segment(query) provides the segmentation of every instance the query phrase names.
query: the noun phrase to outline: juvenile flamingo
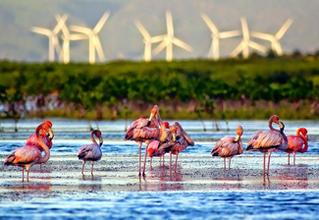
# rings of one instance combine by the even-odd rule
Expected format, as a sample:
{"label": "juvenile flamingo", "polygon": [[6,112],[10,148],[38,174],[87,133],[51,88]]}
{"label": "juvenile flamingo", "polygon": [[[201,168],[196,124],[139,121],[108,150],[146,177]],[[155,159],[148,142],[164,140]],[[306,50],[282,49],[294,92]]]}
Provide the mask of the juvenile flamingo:
{"label": "juvenile flamingo", "polygon": [[242,142],[241,137],[243,134],[243,130],[242,126],[239,125],[236,130],[236,137],[224,137],[218,141],[213,149],[212,148],[211,155],[214,156],[218,156],[223,158],[224,160],[224,168],[226,171],[226,158],[228,158],[228,167],[230,170],[231,160],[233,156],[242,154],[243,152]]}
{"label": "juvenile flamingo", "polygon": [[151,111],[150,117],[148,119],[144,117],[142,117],[132,122],[127,131],[127,132],[125,136],[125,140],[133,140],[139,143],[139,175],[141,175],[141,154],[142,144],[149,141],[158,139],[160,134],[160,129],[161,119],[159,113],[159,107],[156,105],[154,105]]}
{"label": "juvenile flamingo", "polygon": [[[145,175],[146,159],[148,155],[150,158],[150,167],[152,167],[152,158],[154,157],[158,157],[162,158],[166,154],[164,153],[168,153],[173,145],[173,143],[175,140],[175,134],[171,134],[173,133],[169,130],[168,132],[167,129],[169,129],[169,123],[165,121],[165,122],[162,123],[160,127],[160,131],[159,140],[154,140],[149,143],[146,147],[145,157],[144,158],[143,175]],[[163,159],[164,162],[164,157]]]}
{"label": "juvenile flamingo", "polygon": [[91,133],[91,139],[93,143],[91,144],[85,145],[80,148],[77,155],[80,160],[82,160],[82,175],[84,175],[85,164],[87,161],[91,161],[91,175],[93,175],[93,170],[94,162],[100,160],[102,156],[101,146],[103,145],[103,141],[102,134],[100,130],[93,130]]}
{"label": "juvenile flamingo", "polygon": [[[40,124],[36,129],[35,133],[36,135],[36,140],[37,145],[25,145],[21,147],[18,148],[4,159],[4,165],[9,165],[18,166],[22,167],[22,182],[24,182],[24,170],[28,171],[27,172],[27,180],[29,183],[29,178],[30,168],[35,164],[43,163],[47,162],[50,156],[50,151],[47,145],[44,143],[41,135],[46,132]],[[45,152],[45,156],[41,157],[41,153],[43,151]],[[41,150],[39,148],[40,146]]]}
{"label": "juvenile flamingo", "polygon": [[292,135],[288,136],[288,148],[284,151],[288,153],[288,165],[290,165],[290,154],[293,153],[293,165],[295,165],[295,160],[297,151],[298,152],[303,153],[307,151],[308,149],[308,136],[307,134],[308,132],[306,128],[298,128],[296,134],[296,136]]}
{"label": "juvenile flamingo", "polygon": [[[269,175],[270,160],[271,154],[274,150],[278,149],[283,150],[287,148],[287,145],[288,141],[283,131],[284,127],[284,125],[280,120],[280,118],[276,115],[272,115],[269,119],[269,129],[271,130],[263,131],[258,131],[249,141],[247,145],[247,151],[251,150],[263,152],[264,154],[263,173],[264,177],[266,174]],[[272,124],[275,123],[279,125],[280,129],[280,130],[273,128]],[[268,155],[268,161],[267,170],[266,167],[266,158]]]}
{"label": "juvenile flamingo", "polygon": [[175,162],[175,171],[176,171],[179,153],[183,151],[189,146],[194,146],[195,143],[194,142],[178,122],[175,122],[172,127],[171,129],[174,134],[175,132],[176,138],[176,139],[170,151],[170,167],[171,169],[172,159],[172,154],[175,155],[176,155]]}

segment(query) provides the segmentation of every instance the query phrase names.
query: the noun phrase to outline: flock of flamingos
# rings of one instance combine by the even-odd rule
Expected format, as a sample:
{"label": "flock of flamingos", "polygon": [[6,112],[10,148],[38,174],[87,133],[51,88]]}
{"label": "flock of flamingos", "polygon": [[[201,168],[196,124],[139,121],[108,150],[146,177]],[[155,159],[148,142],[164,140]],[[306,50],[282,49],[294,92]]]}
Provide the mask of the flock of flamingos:
{"label": "flock of flamingos", "polygon": [[[175,169],[176,169],[179,153],[186,149],[187,146],[193,146],[194,142],[177,121],[171,125],[167,122],[161,120],[158,106],[154,105],[151,111],[149,118],[141,117],[131,123],[125,136],[126,140],[137,141],[139,148],[139,175],[145,175],[145,169],[147,156],[151,157],[150,164],[151,165],[153,157],[160,157],[160,164],[164,166],[164,157],[167,152],[170,156],[170,170],[172,167],[172,155],[175,155]],[[284,132],[284,124],[277,115],[272,115],[269,120],[269,129],[259,131],[248,141],[246,150],[259,151],[264,154],[263,161],[263,176],[269,175],[270,159],[272,152],[277,151],[283,151],[288,153],[288,164],[290,164],[290,154],[293,153],[293,164],[295,164],[295,157],[297,152],[305,153],[308,148],[308,143],[307,128],[301,128],[297,129],[296,136],[286,136]],[[18,148],[4,159],[4,165],[10,165],[22,167],[22,181],[24,181],[24,172],[26,169],[28,182],[29,178],[30,169],[33,165],[46,163],[50,157],[50,150],[53,146],[52,142],[54,135],[52,128],[52,122],[46,119],[35,129],[35,133],[28,138],[24,146]],[[217,142],[211,153],[212,156],[218,156],[224,159],[224,169],[226,169],[226,159],[228,159],[228,168],[230,169],[231,160],[233,156],[243,154],[243,146],[241,138],[244,131],[243,127],[239,125],[236,130],[236,137],[224,137]],[[92,130],[91,135],[92,143],[81,147],[78,152],[77,156],[82,162],[82,174],[84,175],[85,165],[87,161],[91,161],[91,173],[93,176],[93,170],[94,162],[99,161],[102,156],[101,148],[103,144],[102,134],[100,130]],[[141,167],[142,161],[142,144],[146,142],[146,149],[143,168]],[[277,124],[280,129],[274,129],[273,124]],[[43,150],[45,154],[42,155]]]}

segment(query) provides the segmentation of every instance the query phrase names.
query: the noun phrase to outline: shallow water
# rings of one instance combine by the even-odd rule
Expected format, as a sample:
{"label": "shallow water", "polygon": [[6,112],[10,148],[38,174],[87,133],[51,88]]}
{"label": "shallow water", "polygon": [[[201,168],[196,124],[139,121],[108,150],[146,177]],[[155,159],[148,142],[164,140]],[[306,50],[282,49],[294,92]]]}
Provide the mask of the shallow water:
{"label": "shallow water", "polygon": [[[298,157],[297,166],[291,167],[286,165],[286,154],[276,153],[272,162],[272,171],[268,184],[265,185],[261,178],[261,166],[262,156],[257,152],[247,153],[233,160],[233,169],[225,172],[222,168],[223,163],[219,158],[213,159],[208,155],[216,140],[226,135],[233,135],[235,127],[240,123],[245,129],[243,140],[245,143],[256,130],[267,129],[267,121],[229,121],[228,124],[222,121],[218,121],[219,131],[215,131],[215,124],[208,121],[204,122],[208,131],[204,132],[202,121],[181,121],[182,125],[195,141],[196,145],[187,149],[183,154],[176,173],[170,174],[167,167],[163,170],[157,165],[159,160],[155,160],[153,172],[148,171],[146,178],[141,180],[136,177],[136,162],[137,148],[135,142],[123,141],[125,121],[115,121],[91,122],[92,127],[98,127],[102,130],[104,139],[103,152],[103,159],[96,166],[96,172],[94,178],[90,179],[89,175],[83,180],[79,173],[81,164],[77,160],[75,154],[78,148],[89,141],[89,121],[53,119],[55,136],[51,160],[42,170],[35,166],[30,183],[21,183],[19,168],[12,168],[0,169],[0,218],[16,219],[22,216],[27,219],[35,218],[44,219],[91,219],[106,218],[177,219],[234,219],[238,218],[257,219],[316,219],[319,208],[319,158],[319,124],[315,121],[286,121],[286,134],[294,134],[297,127],[307,127],[309,132],[309,152]],[[14,123],[10,120],[2,120],[0,124],[0,159],[15,148],[23,144],[25,140],[33,131],[40,120],[29,120],[21,121],[17,124],[18,132],[14,132]]]}

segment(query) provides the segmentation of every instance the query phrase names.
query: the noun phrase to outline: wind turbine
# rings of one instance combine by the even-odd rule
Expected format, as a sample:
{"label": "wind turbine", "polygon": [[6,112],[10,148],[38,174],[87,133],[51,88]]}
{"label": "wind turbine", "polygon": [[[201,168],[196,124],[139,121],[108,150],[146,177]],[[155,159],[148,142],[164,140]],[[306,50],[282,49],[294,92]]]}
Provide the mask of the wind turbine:
{"label": "wind turbine", "polygon": [[71,26],[71,30],[82,34],[85,35],[89,42],[89,63],[93,64],[94,63],[96,62],[96,52],[101,62],[105,59],[105,58],[100,39],[99,40],[98,34],[101,30],[103,27],[109,16],[109,13],[105,12],[93,29],[87,28],[88,27],[76,26]]}
{"label": "wind turbine", "polygon": [[240,36],[240,32],[235,30],[231,31],[220,32],[217,27],[213,22],[207,15],[203,14],[201,16],[204,21],[210,30],[211,32],[211,45],[209,50],[208,57],[210,57],[216,60],[218,60],[220,57],[220,40],[223,39],[231,38],[235,37]]}
{"label": "wind turbine", "polygon": [[160,52],[166,48],[166,60],[168,61],[172,61],[173,59],[173,47],[174,45],[179,47],[189,52],[193,51],[192,50],[191,46],[186,43],[183,41],[175,37],[174,32],[173,21],[171,13],[168,11],[166,11],[166,18],[167,34],[161,36],[162,41],[154,51],[155,55],[156,54]]}
{"label": "wind turbine", "polygon": [[162,36],[158,36],[152,37],[151,36],[144,26],[138,21],[136,21],[135,24],[142,36],[144,40],[144,61],[147,62],[151,61],[152,57],[152,45],[153,43],[157,43],[161,41],[162,40]]}
{"label": "wind turbine", "polygon": [[256,38],[271,42],[271,48],[276,54],[280,56],[283,55],[283,50],[281,45],[279,41],[280,41],[291,25],[292,25],[293,21],[292,19],[287,19],[287,20],[281,27],[274,35],[268,33],[256,32],[252,32],[252,36]]}
{"label": "wind turbine", "polygon": [[66,24],[67,18],[68,18],[67,15],[61,15],[63,16],[57,15],[56,18],[56,20],[61,27],[62,37],[61,37],[63,41],[62,45],[62,49],[60,52],[60,58],[62,62],[66,64],[70,62],[70,41],[87,39],[88,38],[84,35],[80,34],[71,34]]}
{"label": "wind turbine", "polygon": [[236,48],[232,51],[231,56],[234,57],[238,56],[241,52],[244,58],[248,58],[250,54],[250,48],[260,52],[264,54],[266,53],[266,48],[263,46],[255,42],[250,39],[250,34],[248,26],[247,21],[245,18],[241,18],[242,34],[243,38],[242,40]]}
{"label": "wind turbine", "polygon": [[38,34],[45,36],[48,38],[48,60],[51,62],[55,61],[55,52],[59,53],[60,52],[60,48],[58,39],[57,34],[61,31],[62,25],[62,23],[68,18],[64,17],[62,19],[61,17],[61,22],[57,23],[53,30],[41,27],[32,27],[31,31]]}

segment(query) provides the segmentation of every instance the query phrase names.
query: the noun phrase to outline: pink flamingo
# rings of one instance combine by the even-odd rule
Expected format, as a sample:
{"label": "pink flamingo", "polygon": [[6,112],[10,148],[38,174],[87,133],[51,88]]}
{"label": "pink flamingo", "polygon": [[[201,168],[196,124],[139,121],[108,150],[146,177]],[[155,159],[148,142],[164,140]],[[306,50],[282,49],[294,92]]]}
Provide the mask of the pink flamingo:
{"label": "pink flamingo", "polygon": [[[93,175],[93,170],[94,162],[100,160],[102,156],[101,145],[102,147],[103,141],[102,134],[100,130],[93,130],[91,133],[91,139],[93,143],[91,144],[82,146],[79,150],[77,155],[80,160],[82,160],[82,175],[84,175],[85,164],[87,161],[91,161],[91,175]],[[97,143],[97,139],[98,141],[100,143]]]}
{"label": "pink flamingo", "polygon": [[151,141],[146,147],[145,157],[144,158],[143,175],[145,175],[146,159],[148,155],[150,158],[150,167],[152,167],[152,158],[154,157],[158,157],[162,158],[163,156],[163,163],[164,161],[164,157],[165,153],[168,153],[173,145],[173,141],[175,141],[175,134],[174,134],[169,130],[170,131],[165,130],[169,128],[169,123],[165,121],[161,124],[160,129],[160,133],[159,138],[160,139]]}
{"label": "pink flamingo", "polygon": [[159,126],[160,128],[161,121],[159,113],[159,107],[156,105],[154,105],[151,111],[150,117],[148,119],[144,117],[142,117],[132,122],[128,129],[126,134],[125,136],[125,140],[133,140],[139,143],[139,175],[141,175],[141,153],[142,145],[144,142],[148,142],[155,139],[159,139],[160,131]]}
{"label": "pink flamingo", "polygon": [[[27,172],[27,180],[29,183],[29,178],[30,168],[35,164],[43,163],[47,162],[50,156],[50,151],[47,145],[44,143],[41,135],[46,132],[47,132],[40,124],[36,129],[35,133],[36,135],[36,141],[37,145],[25,145],[21,147],[18,148],[4,159],[4,165],[9,165],[18,166],[22,167],[22,182],[24,182],[24,170],[28,171]],[[45,156],[41,157],[41,153],[43,151],[45,152]],[[40,146],[41,150],[39,148]]]}
{"label": "pink flamingo", "polygon": [[241,137],[243,134],[243,130],[242,126],[239,125],[236,130],[236,137],[224,137],[218,141],[213,149],[212,148],[211,155],[214,156],[219,156],[223,158],[224,160],[224,168],[226,171],[226,158],[228,158],[228,168],[230,169],[231,160],[233,156],[242,154],[243,152],[242,142]]}
{"label": "pink flamingo", "polygon": [[295,165],[296,152],[304,153],[305,152],[308,150],[308,136],[307,134],[308,132],[306,128],[298,128],[295,136],[292,135],[288,136],[288,148],[284,151],[288,153],[288,165],[290,165],[290,154],[293,153],[293,165]]}
{"label": "pink flamingo", "polygon": [[[287,148],[287,145],[288,141],[286,136],[283,131],[284,131],[284,125],[280,120],[280,118],[276,115],[272,115],[269,120],[269,126],[270,130],[264,131],[258,131],[249,141],[247,145],[247,149],[245,150],[252,150],[259,151],[264,153],[263,174],[265,177],[265,174],[269,175],[270,160],[271,154],[274,150],[278,149],[283,150]],[[280,130],[273,128],[272,124],[275,123],[279,125],[280,129]],[[268,159],[267,174],[266,171],[266,158],[268,155]]]}
{"label": "pink flamingo", "polygon": [[172,159],[172,154],[175,155],[176,155],[175,162],[175,171],[176,171],[179,153],[183,151],[189,146],[194,146],[195,143],[194,142],[178,122],[175,122],[173,125],[172,132],[175,133],[176,139],[170,151],[170,167],[171,169]]}

